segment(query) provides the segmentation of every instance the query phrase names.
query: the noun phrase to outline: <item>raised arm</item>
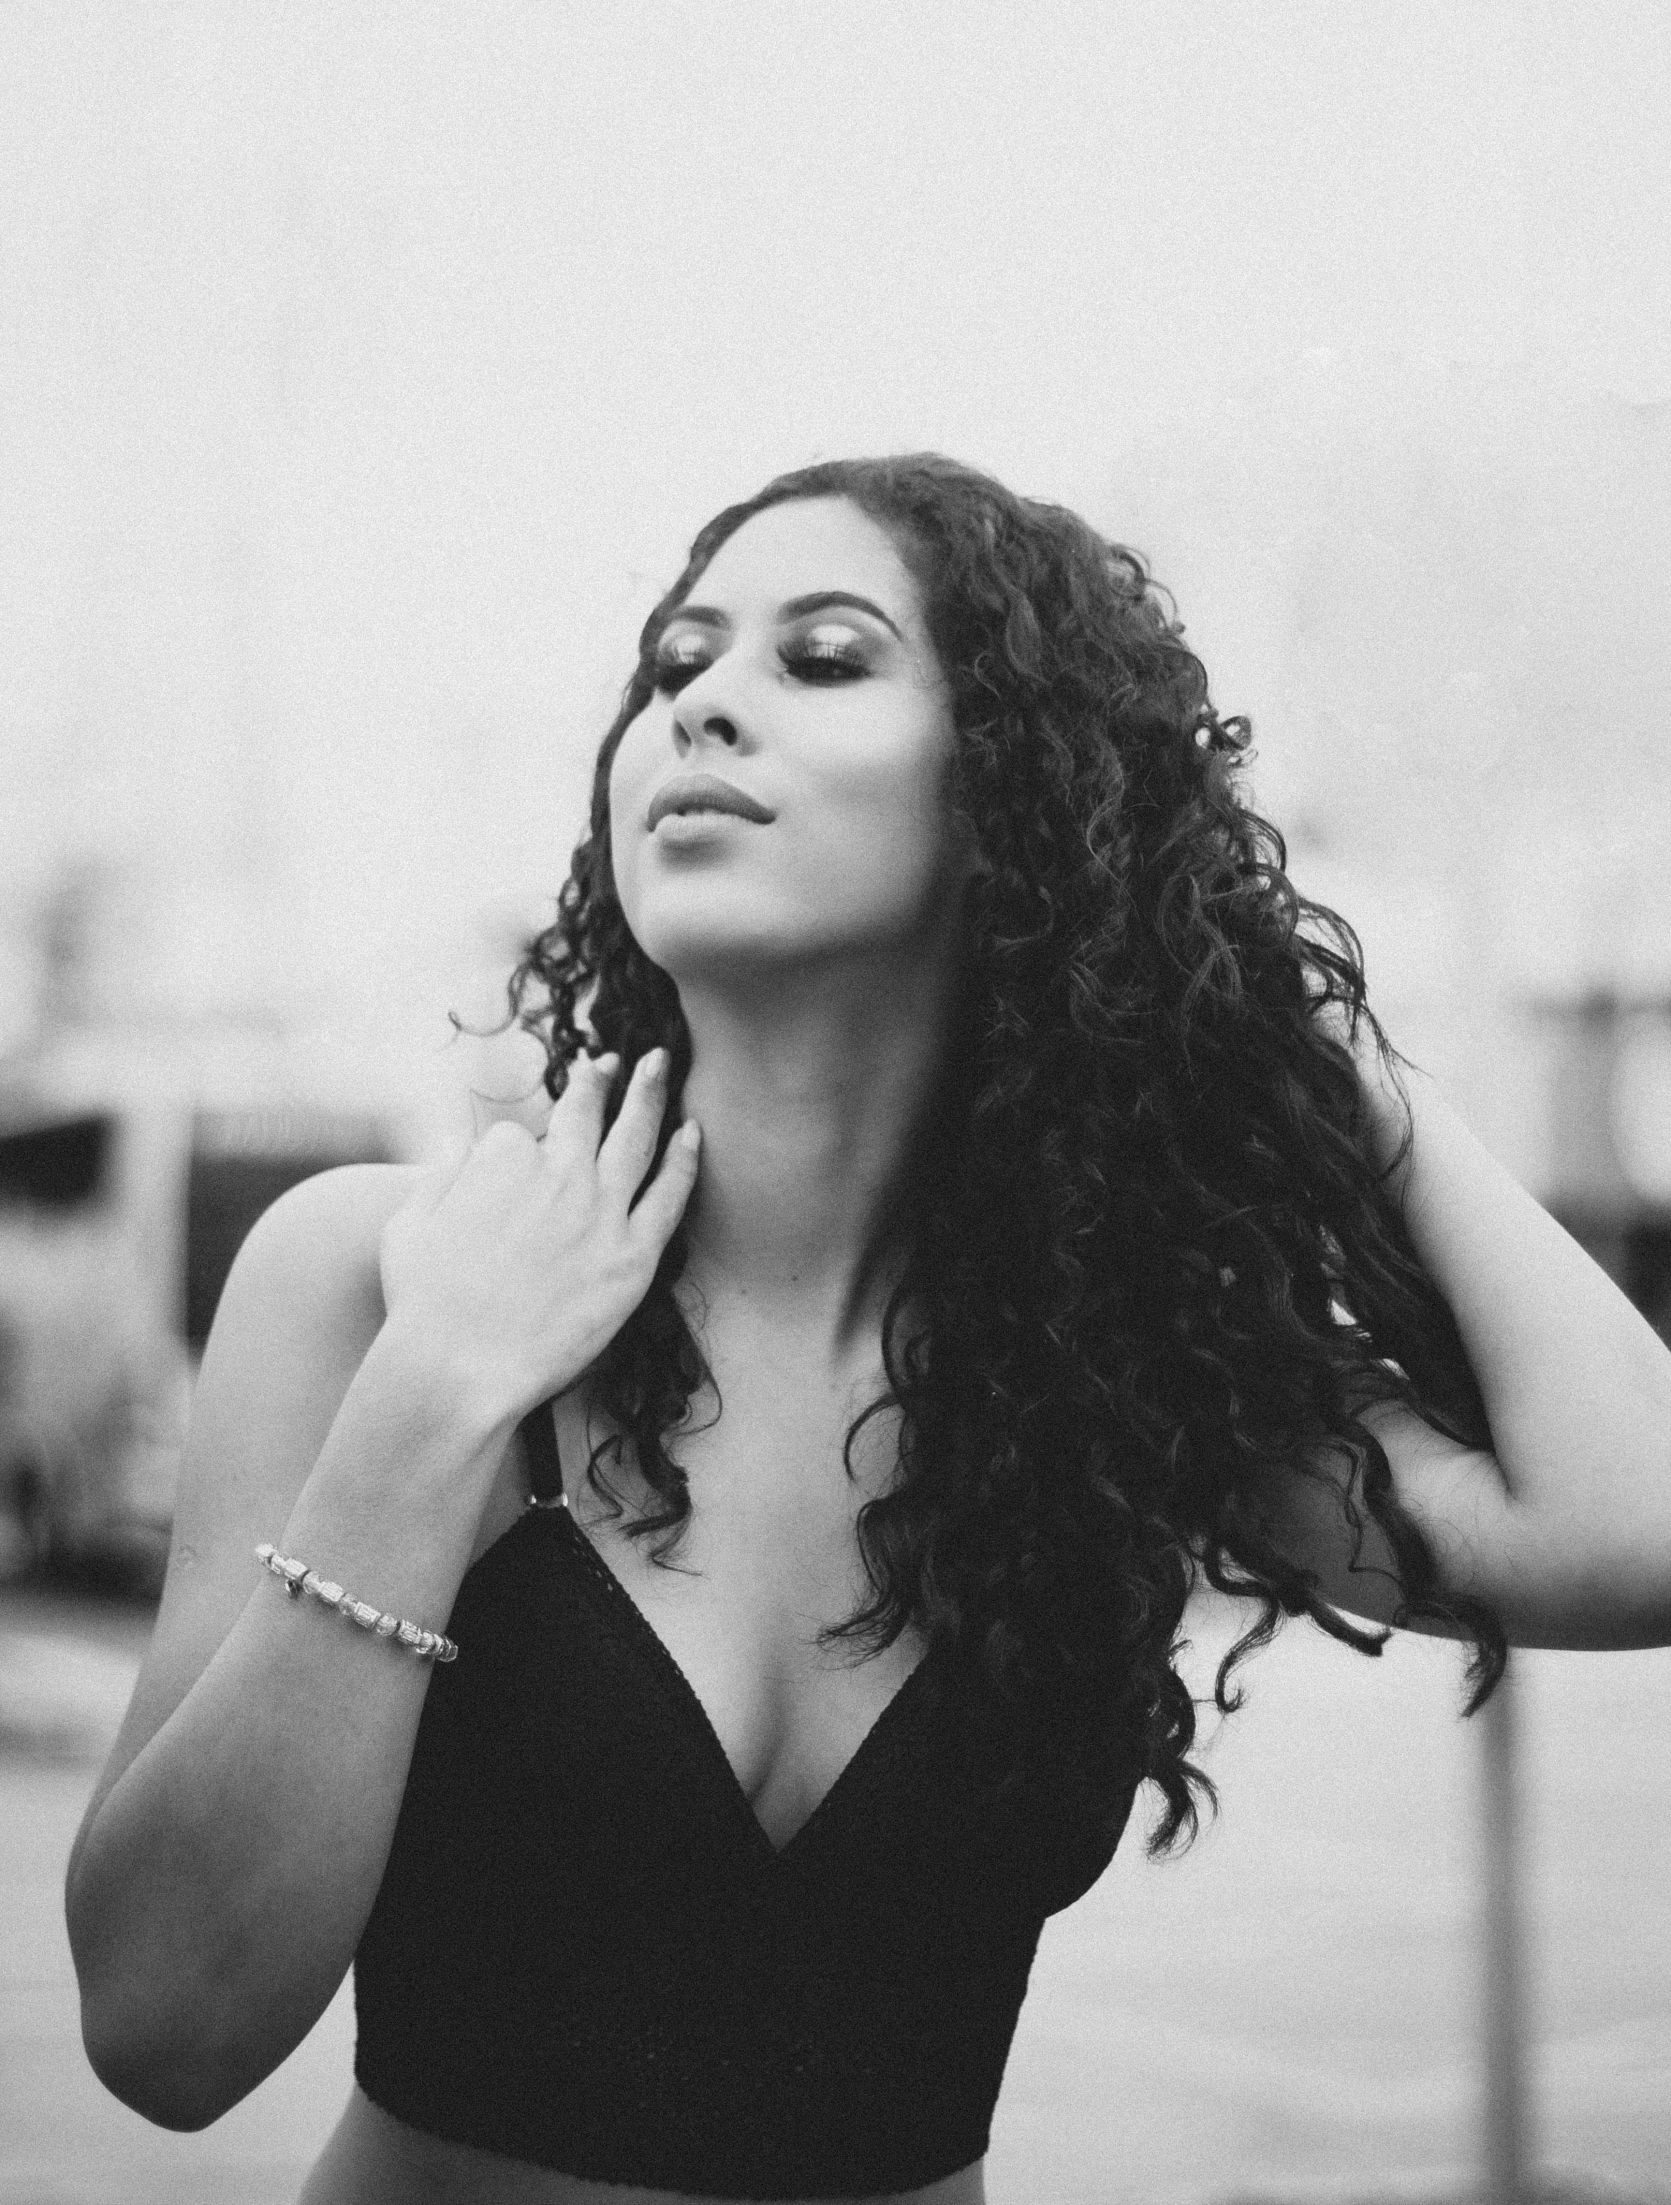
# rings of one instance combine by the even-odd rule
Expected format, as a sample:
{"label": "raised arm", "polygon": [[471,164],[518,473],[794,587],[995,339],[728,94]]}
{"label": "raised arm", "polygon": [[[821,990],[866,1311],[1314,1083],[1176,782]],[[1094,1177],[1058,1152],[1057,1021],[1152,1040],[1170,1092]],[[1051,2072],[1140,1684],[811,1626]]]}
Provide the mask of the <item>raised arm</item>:
{"label": "raised arm", "polygon": [[[1398,1185],[1416,1253],[1452,1311],[1489,1417],[1495,1453],[1460,1448],[1401,1407],[1376,1408],[1364,1418],[1385,1448],[1398,1498],[1432,1541],[1446,1588],[1475,1594],[1497,1609],[1512,1644],[1615,1649],[1671,1643],[1671,1353],[1624,1295],[1476,1140],[1423,1074],[1405,1075],[1412,1139]],[[1385,1545],[1371,1524],[1359,1570],[1349,1567],[1350,1540],[1332,1494],[1298,1477],[1283,1498],[1281,1543],[1319,1576],[1323,1598],[1348,1613],[1390,1622],[1398,1604]],[[1404,1132],[1404,1107],[1380,1065],[1366,1054],[1359,1065],[1382,1162],[1391,1161]]]}
{"label": "raised arm", "polygon": [[659,1078],[641,1073],[600,1151],[606,1075],[583,1067],[540,1143],[512,1124],[492,1128],[454,1174],[416,1175],[372,1167],[329,1174],[287,1195],[254,1230],[229,1279],[203,1366],[183,1468],[166,1594],[133,1702],[82,1827],[67,1875],[67,1910],[89,2056],[106,2085],[147,2117],[173,2127],[205,2126],[264,2078],[306,2034],[346,1973],[381,1879],[431,1670],[392,1643],[343,1626],[310,1598],[292,1602],[252,1555],[268,1539],[385,1612],[444,1628],[518,1416],[582,1372],[642,1298],[695,1179],[694,1149],[677,1139],[635,1205],[664,1107]]}
{"label": "raised arm", "polygon": [[336,1991],[375,1893],[430,1672],[290,1600],[250,1559],[259,1539],[316,1562],[356,1593],[424,1623],[444,1624],[510,1425],[471,1412],[443,1361],[417,1335],[379,1334],[378,1232],[406,1194],[409,1175],[372,1167],[309,1181],[269,1212],[244,1246],[222,1299],[195,1397],[163,1606],[132,1703],[72,1854],[66,1900],[89,2058],[109,2088],[148,2117],[174,2127],[200,2127],[242,2096],[297,2044]]}

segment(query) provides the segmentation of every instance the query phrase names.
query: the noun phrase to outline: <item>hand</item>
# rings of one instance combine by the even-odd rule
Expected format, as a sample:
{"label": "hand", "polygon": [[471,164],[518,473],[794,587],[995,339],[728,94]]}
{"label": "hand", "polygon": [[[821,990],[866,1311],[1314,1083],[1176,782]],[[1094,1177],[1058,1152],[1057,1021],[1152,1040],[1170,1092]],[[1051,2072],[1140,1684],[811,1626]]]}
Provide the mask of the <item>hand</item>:
{"label": "hand", "polygon": [[699,1145],[696,1126],[688,1122],[670,1141],[659,1168],[633,1202],[652,1160],[665,1106],[667,1053],[657,1049],[638,1062],[615,1124],[602,1140],[604,1104],[617,1058],[578,1059],[539,1139],[510,1119],[494,1124],[457,1162],[428,1172],[382,1233],[381,1267],[387,1326],[419,1329],[429,1349],[469,1375],[472,1391],[498,1414],[519,1415],[568,1385],[595,1359],[641,1302],[696,1182]]}

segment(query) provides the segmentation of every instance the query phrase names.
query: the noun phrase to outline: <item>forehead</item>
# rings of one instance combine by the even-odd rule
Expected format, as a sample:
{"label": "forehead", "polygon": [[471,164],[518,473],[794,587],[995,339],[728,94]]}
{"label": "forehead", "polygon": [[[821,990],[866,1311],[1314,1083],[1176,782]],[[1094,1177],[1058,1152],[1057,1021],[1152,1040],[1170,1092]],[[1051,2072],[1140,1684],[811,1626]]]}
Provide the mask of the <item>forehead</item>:
{"label": "forehead", "polygon": [[887,531],[844,497],[793,500],[753,515],[722,545],[692,589],[691,599],[735,612],[770,611],[785,601],[825,590],[849,590],[873,599],[903,627],[920,620],[916,585]]}

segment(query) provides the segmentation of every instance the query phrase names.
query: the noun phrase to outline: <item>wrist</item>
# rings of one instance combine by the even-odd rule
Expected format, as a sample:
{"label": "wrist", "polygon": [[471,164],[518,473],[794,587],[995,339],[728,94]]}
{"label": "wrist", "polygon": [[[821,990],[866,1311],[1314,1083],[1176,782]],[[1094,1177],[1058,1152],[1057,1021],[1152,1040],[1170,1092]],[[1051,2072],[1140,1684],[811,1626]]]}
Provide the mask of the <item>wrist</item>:
{"label": "wrist", "polygon": [[460,1353],[397,1315],[387,1320],[373,1341],[355,1381],[356,1390],[376,1397],[403,1426],[416,1427],[447,1451],[470,1454],[500,1446],[526,1408],[489,1357]]}

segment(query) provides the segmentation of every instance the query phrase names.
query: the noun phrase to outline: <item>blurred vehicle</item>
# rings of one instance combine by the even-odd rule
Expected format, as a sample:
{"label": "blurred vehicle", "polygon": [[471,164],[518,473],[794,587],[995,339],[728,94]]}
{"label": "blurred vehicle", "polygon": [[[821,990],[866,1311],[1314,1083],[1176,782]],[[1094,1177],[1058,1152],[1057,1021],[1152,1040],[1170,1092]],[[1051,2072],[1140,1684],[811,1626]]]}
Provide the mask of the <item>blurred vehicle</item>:
{"label": "blurred vehicle", "polygon": [[157,1318],[141,1277],[141,1262],[116,1195],[117,1121],[107,1113],[27,1118],[0,1131],[0,1574],[8,1578],[64,1569],[145,1590],[158,1580],[167,1534],[167,1509],[190,1381],[184,1340]]}
{"label": "blurred vehicle", "polygon": [[160,1589],[192,1381],[226,1275],[246,1232],[269,1203],[296,1181],[339,1162],[389,1159],[395,1148],[378,1120],[355,1113],[297,1108],[148,1113],[118,1108],[63,1113],[44,1106],[37,1094],[0,1115],[0,1581],[41,1576],[150,1597]]}

